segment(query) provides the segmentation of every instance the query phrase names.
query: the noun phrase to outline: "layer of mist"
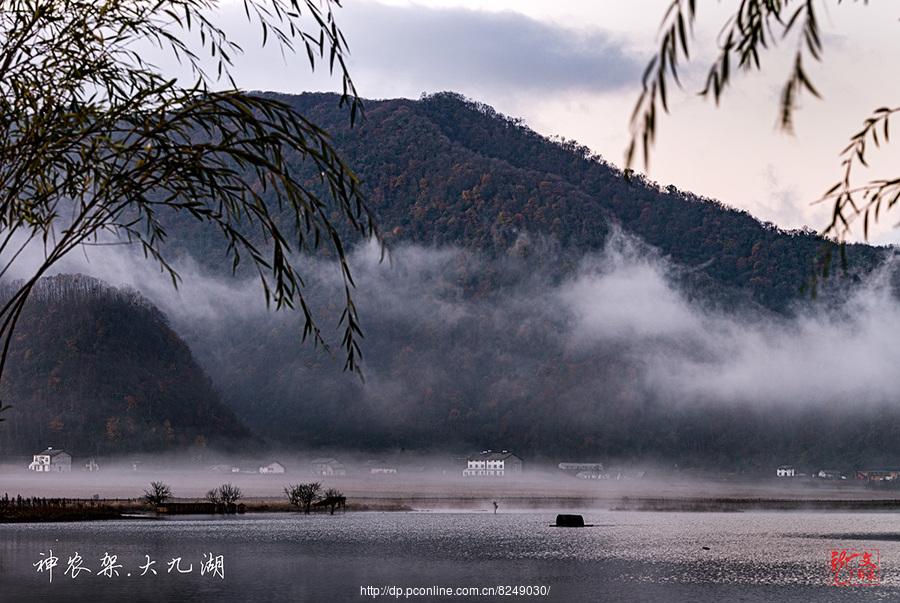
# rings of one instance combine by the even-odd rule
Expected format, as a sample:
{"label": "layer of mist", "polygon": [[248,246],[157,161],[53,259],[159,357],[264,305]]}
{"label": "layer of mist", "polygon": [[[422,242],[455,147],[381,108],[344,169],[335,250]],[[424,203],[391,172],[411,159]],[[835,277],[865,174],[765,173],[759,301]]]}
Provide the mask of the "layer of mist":
{"label": "layer of mist", "polygon": [[[300,342],[300,320],[295,313],[266,310],[258,281],[212,275],[190,260],[178,264],[184,281],[177,290],[145,260],[125,247],[66,258],[57,271],[90,273],[111,283],[137,288],[165,312],[236,413],[260,434],[285,446],[367,449],[514,449],[530,457],[585,456],[634,460],[649,457],[699,464],[730,460],[735,466],[777,462],[889,462],[900,446],[883,419],[900,415],[894,408],[900,377],[892,368],[900,358],[900,309],[892,288],[893,265],[891,261],[839,303],[802,302],[790,316],[772,314],[754,307],[715,303],[693,294],[684,271],[632,237],[614,231],[603,252],[574,258],[545,241],[521,240],[506,257],[492,258],[454,248],[394,247],[384,262],[376,245],[360,245],[351,255],[364,331],[364,381],[342,371],[340,350],[325,351]],[[337,341],[340,278],[333,263],[309,259],[307,284],[323,330]]]}

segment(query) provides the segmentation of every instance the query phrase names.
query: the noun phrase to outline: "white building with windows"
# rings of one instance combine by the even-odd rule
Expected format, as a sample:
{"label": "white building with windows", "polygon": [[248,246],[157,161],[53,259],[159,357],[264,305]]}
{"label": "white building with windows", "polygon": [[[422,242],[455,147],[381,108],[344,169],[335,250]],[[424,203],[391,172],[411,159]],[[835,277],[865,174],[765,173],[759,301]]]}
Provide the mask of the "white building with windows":
{"label": "white building with windows", "polygon": [[71,472],[72,459],[71,455],[61,449],[55,449],[49,447],[40,453],[33,455],[33,460],[28,467],[30,471],[42,473],[66,473]]}
{"label": "white building with windows", "polygon": [[776,477],[795,477],[796,473],[795,468],[789,465],[782,465],[777,468],[776,473]]}
{"label": "white building with windows", "polygon": [[521,458],[508,451],[494,452],[490,450],[485,450],[478,454],[467,457],[467,465],[463,472],[463,477],[501,477],[513,474],[518,474],[522,472],[523,462]]}

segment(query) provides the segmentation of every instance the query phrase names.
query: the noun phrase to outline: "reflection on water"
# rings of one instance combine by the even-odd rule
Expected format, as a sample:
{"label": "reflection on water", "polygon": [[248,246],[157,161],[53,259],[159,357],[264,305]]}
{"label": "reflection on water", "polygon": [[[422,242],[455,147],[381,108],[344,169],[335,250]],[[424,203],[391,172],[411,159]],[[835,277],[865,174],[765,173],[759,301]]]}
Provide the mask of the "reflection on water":
{"label": "reflection on water", "polygon": [[[900,521],[890,513],[646,513],[584,511],[585,519],[598,527],[581,529],[550,528],[555,513],[355,513],[331,516],[262,515],[241,517],[53,524],[0,525],[0,601],[171,601],[322,601],[367,600],[360,593],[360,586],[443,586],[550,585],[551,597],[542,600],[693,601],[697,600],[812,601],[900,600]],[[881,585],[843,589],[831,586],[831,553],[833,549],[879,549]],[[225,579],[199,573],[201,561],[211,555],[224,557]],[[77,552],[93,572],[73,579],[64,574],[68,559]],[[59,562],[51,582],[33,566],[52,549]],[[104,554],[117,555],[119,577],[108,578],[97,575]],[[192,566],[192,573],[167,573],[170,560],[180,556],[182,571]],[[148,555],[158,573],[139,575]]]}

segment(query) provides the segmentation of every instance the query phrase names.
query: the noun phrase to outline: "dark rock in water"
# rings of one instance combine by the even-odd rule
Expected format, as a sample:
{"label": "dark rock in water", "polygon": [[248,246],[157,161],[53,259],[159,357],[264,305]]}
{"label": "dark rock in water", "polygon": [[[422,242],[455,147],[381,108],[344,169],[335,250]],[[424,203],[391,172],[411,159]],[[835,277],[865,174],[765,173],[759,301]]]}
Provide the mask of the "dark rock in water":
{"label": "dark rock in water", "polygon": [[585,527],[583,516],[572,514],[557,514],[555,527]]}

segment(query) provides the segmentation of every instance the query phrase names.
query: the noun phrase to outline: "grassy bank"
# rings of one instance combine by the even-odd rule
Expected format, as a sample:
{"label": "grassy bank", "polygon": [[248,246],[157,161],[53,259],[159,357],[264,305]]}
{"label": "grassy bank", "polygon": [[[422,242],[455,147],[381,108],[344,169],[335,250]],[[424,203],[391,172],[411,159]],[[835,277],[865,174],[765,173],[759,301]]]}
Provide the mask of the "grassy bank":
{"label": "grassy bank", "polygon": [[[148,506],[142,499],[84,499],[62,498],[5,498],[0,499],[0,523],[59,522],[141,518],[150,519],[168,515],[223,515],[251,513],[299,513],[298,509],[286,501],[271,499],[249,499],[228,509],[210,504],[198,499],[172,499],[164,505],[155,508]],[[350,501],[343,512],[381,511],[386,512],[415,510],[411,506],[395,501]],[[327,514],[328,510],[324,508],[312,508],[312,514]]]}
{"label": "grassy bank", "polygon": [[[604,509],[615,511],[675,512],[807,511],[900,512],[900,498],[867,499],[744,497],[627,497],[601,500],[583,497],[549,497],[507,496],[498,498],[501,511]],[[198,516],[273,513],[298,514],[302,512],[281,498],[248,498],[228,508],[213,505],[200,499],[175,498],[154,509],[140,499],[51,499],[18,497],[14,499],[0,499],[0,523],[81,521],[140,518],[151,519],[174,515],[194,515]],[[449,510],[479,512],[492,510],[491,499],[476,497],[442,497],[406,495],[397,497],[359,497],[347,502],[345,509],[336,512],[407,512],[417,510]],[[314,508],[312,514],[329,514],[328,508]]]}
{"label": "grassy bank", "polygon": [[58,498],[24,498],[20,497],[10,498],[5,496],[0,501],[0,523],[80,521],[120,519],[130,514],[142,511],[144,508],[140,501],[133,499],[109,499],[105,500]]}

